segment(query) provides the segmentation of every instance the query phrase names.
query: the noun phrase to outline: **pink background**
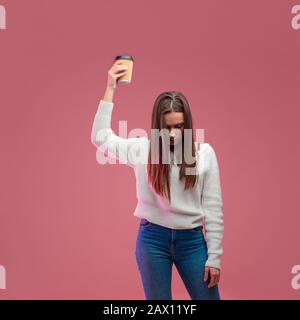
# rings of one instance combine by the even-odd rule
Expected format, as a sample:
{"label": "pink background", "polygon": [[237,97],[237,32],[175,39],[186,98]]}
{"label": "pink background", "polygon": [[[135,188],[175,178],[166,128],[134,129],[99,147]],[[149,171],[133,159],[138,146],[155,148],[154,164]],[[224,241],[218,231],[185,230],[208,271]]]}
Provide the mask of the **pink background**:
{"label": "pink background", "polygon": [[[139,220],[132,215],[136,204],[134,172],[125,165],[99,165],[96,160],[96,149],[90,142],[91,126],[99,101],[104,94],[108,71],[116,54],[132,54],[135,59],[132,84],[119,86],[114,99],[113,128],[118,131],[118,120],[128,120],[128,129],[143,128],[149,132],[153,103],[159,92],[177,89],[185,94],[191,105],[195,128],[205,128],[205,140],[214,146],[219,160],[223,194],[225,227],[220,290],[223,299],[300,299],[300,291],[292,288],[292,266],[300,264],[299,169],[299,130],[300,32],[291,28],[291,7],[299,1],[274,0],[180,1],[108,1],[36,0],[16,1],[0,0],[7,10],[7,30],[0,30],[1,179],[0,264],[5,266],[7,274],[7,290],[0,290],[0,299],[145,299],[134,253]],[[190,299],[174,266],[173,299]]]}

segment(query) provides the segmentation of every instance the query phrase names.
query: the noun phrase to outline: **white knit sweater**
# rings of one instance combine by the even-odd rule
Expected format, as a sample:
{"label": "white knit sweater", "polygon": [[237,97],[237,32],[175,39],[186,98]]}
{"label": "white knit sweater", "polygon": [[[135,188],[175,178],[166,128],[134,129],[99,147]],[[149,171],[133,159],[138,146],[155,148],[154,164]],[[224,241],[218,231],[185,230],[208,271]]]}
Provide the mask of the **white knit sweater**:
{"label": "white knit sweater", "polygon": [[[147,165],[149,142],[148,137],[143,137],[123,138],[115,134],[111,127],[111,120],[114,103],[102,100],[101,99],[94,120],[91,135],[91,141],[97,148],[101,159],[97,162],[104,163],[104,157],[108,163],[107,151],[110,159],[117,159],[122,163],[126,164],[133,168],[136,176],[136,183],[137,205],[133,215],[140,218],[145,218],[153,223],[173,229],[191,229],[204,224],[208,251],[208,258],[205,265],[221,269],[221,256],[223,252],[222,245],[224,228],[223,221],[223,206],[218,163],[215,151],[209,143],[201,143],[196,153],[197,159],[197,168],[199,176],[198,184],[194,188],[184,191],[184,181],[179,181],[179,166],[175,165],[171,166],[170,179],[171,204],[165,198],[157,194],[147,180]],[[175,145],[174,154],[176,155],[177,150]]]}

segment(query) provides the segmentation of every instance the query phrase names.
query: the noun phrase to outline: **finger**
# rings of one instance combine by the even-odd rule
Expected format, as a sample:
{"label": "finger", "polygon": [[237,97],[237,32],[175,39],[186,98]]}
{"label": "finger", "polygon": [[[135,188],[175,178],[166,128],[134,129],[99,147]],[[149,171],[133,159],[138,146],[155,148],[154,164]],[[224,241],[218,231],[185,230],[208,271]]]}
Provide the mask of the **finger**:
{"label": "finger", "polygon": [[217,274],[214,269],[212,269],[210,275],[211,275],[210,280],[209,287],[210,285],[210,287],[214,285],[216,281]]}
{"label": "finger", "polygon": [[209,268],[207,267],[205,267],[204,281],[206,282],[208,278]]}
{"label": "finger", "polygon": [[123,71],[125,72],[121,72],[114,75],[116,76],[113,77],[118,78],[126,74],[127,72],[128,71]]}
{"label": "finger", "polygon": [[109,74],[112,76],[113,76],[117,75],[121,70],[123,73],[124,69],[114,66],[115,67],[113,67],[109,70]]}
{"label": "finger", "polygon": [[219,270],[216,274],[216,283],[218,283],[220,279],[220,272]]}
{"label": "finger", "polygon": [[217,281],[216,283],[217,279],[216,275],[212,275],[211,278],[210,282],[208,286],[208,288],[213,287],[215,284],[216,286]]}
{"label": "finger", "polygon": [[125,65],[115,65],[113,68],[113,72],[115,73],[121,71],[126,70],[129,68]]}
{"label": "finger", "polygon": [[118,71],[112,75],[115,77],[119,77],[127,73],[127,70],[121,70],[119,71]]}
{"label": "finger", "polygon": [[114,63],[112,67],[113,69],[115,67],[123,64],[123,62],[119,61],[118,61]]}
{"label": "finger", "polygon": [[120,68],[120,69],[111,70],[110,74],[113,76],[116,76],[117,74],[117,76],[121,73],[128,72],[128,70],[124,68]]}
{"label": "finger", "polygon": [[210,283],[208,284],[208,288],[210,288],[214,285],[214,281],[212,276],[210,279]]}
{"label": "finger", "polygon": [[123,71],[121,72],[117,72],[115,75],[115,77],[119,77],[127,73],[127,71]]}
{"label": "finger", "polygon": [[121,70],[129,68],[125,65],[117,65],[117,67],[116,65],[117,69]]}

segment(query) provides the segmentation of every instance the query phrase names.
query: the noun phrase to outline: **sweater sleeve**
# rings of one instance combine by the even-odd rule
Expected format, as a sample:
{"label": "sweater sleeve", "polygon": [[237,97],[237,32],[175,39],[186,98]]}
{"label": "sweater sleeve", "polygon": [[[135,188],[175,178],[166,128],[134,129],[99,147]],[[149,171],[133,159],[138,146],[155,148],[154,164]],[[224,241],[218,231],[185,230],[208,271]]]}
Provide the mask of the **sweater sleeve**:
{"label": "sweater sleeve", "polygon": [[222,244],[224,228],[223,221],[223,207],[219,169],[217,158],[214,150],[210,144],[209,146],[208,165],[208,169],[204,177],[204,182],[202,194],[202,206],[204,210],[205,220],[205,226],[206,238],[208,250],[208,258],[205,265],[221,269],[221,256],[223,252]]}
{"label": "sweater sleeve", "polygon": [[137,160],[135,159],[137,151],[141,147],[142,139],[146,139],[145,137],[127,138],[122,138],[115,134],[111,127],[111,121],[114,104],[113,102],[102,100],[100,100],[94,119],[91,134],[91,141],[97,148],[99,150],[104,153],[107,152],[109,156],[116,159],[129,166],[133,168],[137,164]]}

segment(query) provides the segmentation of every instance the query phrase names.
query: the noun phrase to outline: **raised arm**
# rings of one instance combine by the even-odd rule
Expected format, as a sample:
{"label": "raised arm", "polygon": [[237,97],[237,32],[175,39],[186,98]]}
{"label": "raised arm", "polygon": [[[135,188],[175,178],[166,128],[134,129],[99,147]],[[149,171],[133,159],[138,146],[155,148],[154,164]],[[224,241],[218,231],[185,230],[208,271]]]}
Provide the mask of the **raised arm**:
{"label": "raised arm", "polygon": [[126,72],[119,63],[115,63],[108,73],[107,87],[103,99],[100,100],[94,119],[91,134],[91,142],[102,152],[108,152],[108,155],[119,160],[123,163],[133,167],[136,165],[135,158],[137,148],[140,148],[142,143],[145,143],[145,137],[129,138],[122,138],[115,134],[111,127],[111,123],[112,113],[114,105],[113,101],[113,97],[116,86],[117,78],[121,76]]}
{"label": "raised arm", "polygon": [[204,182],[202,196],[202,205],[204,210],[205,216],[205,226],[206,236],[208,251],[208,259],[206,262],[206,266],[208,266],[216,268],[221,269],[221,256],[223,252],[222,245],[223,234],[224,230],[223,219],[223,207],[219,169],[217,158],[214,150],[211,145],[209,145],[208,164],[208,170],[204,176]]}

